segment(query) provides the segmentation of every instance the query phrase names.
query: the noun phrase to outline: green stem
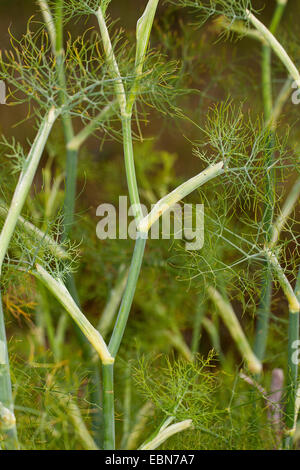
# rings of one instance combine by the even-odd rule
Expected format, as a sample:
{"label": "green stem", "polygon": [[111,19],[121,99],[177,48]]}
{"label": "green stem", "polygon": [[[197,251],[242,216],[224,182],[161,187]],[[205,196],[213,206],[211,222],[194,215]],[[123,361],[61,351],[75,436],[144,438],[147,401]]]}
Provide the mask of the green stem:
{"label": "green stem", "polygon": [[58,115],[56,108],[51,108],[44,118],[37,135],[26,160],[24,167],[20,175],[6,219],[0,235],[0,275],[4,258],[16,226],[22,209],[30,189],[47,140],[53,125]]}
{"label": "green stem", "polygon": [[15,450],[19,448],[17,434],[14,412],[14,406],[13,402],[12,391],[8,353],[4,319],[2,304],[1,291],[0,294],[0,449]]}
{"label": "green stem", "polygon": [[[273,106],[272,99],[272,69],[271,62],[272,50],[269,44],[264,44],[262,48],[262,83],[263,95],[264,113],[265,121],[268,122],[271,116]],[[282,3],[278,2],[270,25],[269,30],[274,36],[279,25],[287,3]]]}
{"label": "green stem", "polygon": [[263,44],[262,49],[262,92],[263,96],[264,116],[266,123],[270,118],[272,110],[272,82],[271,59],[271,47],[267,44]]}
{"label": "green stem", "polygon": [[207,290],[210,297],[214,304],[217,308],[220,315],[224,323],[227,327],[229,331],[248,367],[251,372],[259,374],[261,371],[262,367],[261,363],[255,355],[252,350],[244,333],[232,307],[230,303],[222,297],[220,293],[216,289],[211,286],[209,286]]}
{"label": "green stem", "polygon": [[114,287],[109,294],[109,297],[106,305],[101,315],[98,325],[98,330],[102,335],[105,338],[112,327],[113,321],[115,317],[122,299],[126,285],[128,277],[128,270],[125,265],[121,265],[116,283]]}
{"label": "green stem", "polygon": [[108,347],[110,352],[113,357],[115,357],[118,351],[123,337],[133,300],[144,254],[146,239],[138,235],[135,246],[130,268],[127,282],[124,294],[118,314],[118,315],[110,341]]}
{"label": "green stem", "polygon": [[[297,418],[296,411],[296,402],[298,383],[298,362],[293,359],[295,351],[295,344],[298,344],[299,338],[299,312],[291,312],[290,310],[289,317],[288,340],[288,366],[287,389],[286,421],[287,436],[285,438],[284,443],[284,447],[288,449],[293,448],[293,435],[295,431],[295,427]],[[299,269],[294,293],[300,304],[300,269]]]}
{"label": "green stem", "polygon": [[115,450],[115,430],[114,407],[114,369],[113,364],[109,365],[103,365],[102,368],[103,394],[103,408],[104,430],[104,441],[103,445],[105,450]]}
{"label": "green stem", "polygon": [[124,410],[123,415],[123,431],[121,444],[121,448],[124,449],[128,440],[129,435],[131,426],[131,401],[132,397],[131,382],[131,365],[129,361],[125,367],[125,375],[126,373],[125,381],[123,406]]}
{"label": "green stem", "polygon": [[137,223],[143,218],[143,213],[141,208],[138,189],[136,177],[134,158],[133,145],[132,140],[131,117],[123,117],[122,120],[123,142],[125,163],[127,182],[130,200],[131,205],[133,209],[135,218]]}
{"label": "green stem", "polygon": [[40,265],[36,264],[36,270],[31,273],[42,282],[47,288],[57,299],[70,315],[94,348],[98,354],[103,364],[110,364],[114,362],[114,359],[111,355],[104,340],[100,334],[92,325],[81,311],[62,281],[53,277]]}
{"label": "green stem", "polygon": [[[268,260],[265,260],[265,276],[262,287],[259,308],[258,306],[256,331],[254,345],[254,352],[260,361],[264,359],[267,342],[270,318],[272,291],[272,271],[270,268]],[[272,87],[272,66],[271,62],[272,54],[272,50],[269,43],[262,45],[262,87],[264,114],[265,123],[269,123],[271,119],[273,106]],[[266,242],[269,243],[272,235],[272,226],[273,220],[275,199],[274,201],[275,186],[274,171],[267,171],[265,182],[266,202],[264,217],[264,226],[266,234]],[[284,11],[285,4],[278,2],[269,29],[272,34],[275,34],[278,27]],[[266,168],[271,167],[274,159],[273,147],[274,135],[271,130],[266,151],[265,164]]]}
{"label": "green stem", "polygon": [[[134,214],[137,227],[139,222],[143,218],[143,214],[140,202],[135,170],[132,136],[132,124],[131,119],[132,109],[137,90],[134,87],[134,92],[130,98],[128,104],[124,86],[114,53],[101,5],[96,13],[107,62],[111,75],[115,80],[115,93],[119,105],[122,122],[122,128],[124,155],[128,190],[131,204]],[[138,232],[127,282],[120,308],[109,345],[110,352],[115,357],[119,349],[125,330],[133,299],[142,263],[146,241],[146,235]],[[113,401],[113,366],[103,368],[103,403],[105,428],[104,449],[114,449],[114,424]],[[150,0],[147,5],[145,13],[139,21],[137,27],[137,43],[136,70],[138,77],[142,71],[142,68],[158,0]]]}
{"label": "green stem", "polygon": [[56,361],[58,361],[57,354],[55,336],[55,331],[50,310],[47,292],[43,284],[38,280],[39,301],[37,307],[37,315],[42,320],[39,322],[46,326],[47,335],[50,347],[52,351]]}
{"label": "green stem", "polygon": [[[77,171],[78,161],[78,152],[73,150],[67,150],[66,165],[66,184],[64,206],[64,221],[62,239],[64,242],[68,237],[74,221],[74,217],[76,196]],[[68,141],[67,137],[66,139],[67,143]]]}
{"label": "green stem", "polygon": [[257,320],[255,338],[253,348],[254,353],[259,360],[262,361],[264,360],[267,342],[268,335],[270,314],[270,310],[272,291],[272,272],[267,261],[266,260],[265,266],[266,273],[263,282],[261,293],[260,302],[257,313]]}
{"label": "green stem", "polygon": [[[64,207],[64,223],[62,239],[67,239],[73,223],[75,206],[76,190],[77,170],[78,154],[77,150],[68,149],[68,145],[74,136],[74,132],[72,122],[70,115],[66,110],[62,114],[63,127],[67,151],[66,160],[66,185]],[[56,7],[56,62],[58,82],[60,87],[60,105],[63,106],[66,104],[66,81],[64,63],[63,27],[63,14],[64,0],[57,0]]]}
{"label": "green stem", "polygon": [[[66,181],[64,207],[64,222],[63,227],[62,240],[66,240],[69,236],[74,220],[76,193],[78,158],[79,147],[83,141],[81,135],[81,141],[74,147],[70,144],[75,140],[72,121],[69,113],[65,111],[62,115],[62,119],[66,148]],[[93,364],[90,371],[91,379],[91,402],[97,407],[92,416],[92,427],[97,444],[100,445],[101,435],[101,422],[102,420],[100,410],[101,398],[101,394],[99,386],[100,380],[98,365],[93,363],[92,352],[87,340],[75,323],[75,332],[83,352],[84,358]],[[55,45],[57,65],[57,74],[60,87],[60,99],[61,105],[65,105],[66,93],[66,81],[64,65],[63,25],[63,14],[64,0],[57,0],[56,9],[56,43]],[[80,304],[73,275],[69,275],[66,281],[67,287],[77,305],[80,309]],[[94,129],[91,125],[88,130],[90,134]],[[84,133],[84,140],[88,134]],[[99,118],[103,117],[100,112]]]}
{"label": "green stem", "polygon": [[104,120],[110,116],[114,112],[114,108],[116,104],[116,99],[102,109],[80,132],[69,141],[67,147],[69,150],[78,151],[81,145],[100,127],[100,122]]}
{"label": "green stem", "polygon": [[297,389],[298,383],[297,384],[298,372],[298,362],[293,359],[295,351],[295,344],[299,339],[299,312],[295,313],[290,311],[289,316],[288,339],[288,361],[287,384],[287,401],[285,413],[286,413],[286,418],[285,422],[287,435],[285,439],[285,448],[292,448],[293,444],[293,436],[295,429],[295,409]]}
{"label": "green stem", "polygon": [[202,322],[205,314],[205,310],[204,305],[201,299],[202,298],[198,298],[197,306],[194,321],[193,330],[193,334],[191,344],[191,351],[194,356],[198,351],[199,349],[200,338],[202,326]]}
{"label": "green stem", "polygon": [[[4,259],[28,193],[30,189],[47,140],[58,113],[54,108],[51,108],[43,120],[37,135],[27,158],[12,199],[0,237],[0,277]],[[1,370],[0,377],[0,427],[5,439],[4,444],[5,448],[14,449],[18,449],[16,426],[13,411],[13,406],[9,366],[5,328],[1,296],[0,298],[0,366]]]}
{"label": "green stem", "polygon": [[286,51],[278,41],[269,29],[264,26],[255,16],[255,15],[248,10],[246,10],[247,17],[256,29],[262,34],[264,38],[268,43],[274,52],[281,61],[295,81],[298,87],[300,87],[300,74],[297,68],[294,63],[289,56]]}

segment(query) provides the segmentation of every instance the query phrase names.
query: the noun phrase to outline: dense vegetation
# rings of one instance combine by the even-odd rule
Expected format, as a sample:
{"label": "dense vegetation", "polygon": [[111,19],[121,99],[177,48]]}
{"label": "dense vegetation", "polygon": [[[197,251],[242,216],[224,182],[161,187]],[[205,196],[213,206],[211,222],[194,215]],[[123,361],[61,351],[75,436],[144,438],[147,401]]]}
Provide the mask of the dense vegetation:
{"label": "dense vegetation", "polygon": [[[300,392],[298,377],[300,277],[299,238],[300,154],[298,118],[300,95],[299,28],[294,19],[300,12],[300,1],[200,0],[133,1],[91,0],[39,0],[28,4],[28,21],[22,32],[12,24],[0,43],[0,79],[6,88],[6,104],[1,104],[0,285],[0,447],[6,449],[298,449],[300,438],[298,419]],[[128,195],[132,210],[128,219],[137,236],[99,237],[100,204],[111,203],[119,210],[119,197]],[[187,249],[189,238],[177,230],[174,204],[190,204],[190,219],[196,224],[198,203],[204,206],[203,246]],[[157,238],[149,236],[156,222],[171,211],[171,237],[167,237],[160,223]],[[2,2],[0,14],[5,15],[9,2]],[[143,212],[143,205],[153,210],[147,216]],[[120,220],[114,230],[119,234]]]}

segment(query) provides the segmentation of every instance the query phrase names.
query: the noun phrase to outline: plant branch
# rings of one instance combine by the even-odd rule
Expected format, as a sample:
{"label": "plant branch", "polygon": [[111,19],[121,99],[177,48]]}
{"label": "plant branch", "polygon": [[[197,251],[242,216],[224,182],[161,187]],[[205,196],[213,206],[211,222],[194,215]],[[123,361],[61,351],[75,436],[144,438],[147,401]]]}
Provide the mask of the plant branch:
{"label": "plant branch", "polygon": [[52,293],[71,316],[84,335],[93,346],[97,352],[103,364],[112,364],[114,360],[109,351],[101,335],[91,324],[80,310],[70,294],[61,280],[56,280],[41,266],[37,264],[36,267],[36,271],[32,271],[32,274],[44,284]]}
{"label": "plant branch", "polygon": [[229,302],[225,301],[221,295],[216,289],[209,285],[208,289],[208,293],[211,299],[217,308],[220,314],[222,319],[227,327],[239,350],[242,356],[245,360],[248,366],[250,371],[256,374],[260,373],[262,369],[261,363],[258,359],[254,354],[249,344],[238,320],[232,307]]}
{"label": "plant branch", "polygon": [[51,108],[44,118],[42,122],[39,130],[26,160],[24,168],[21,173],[13,197],[0,237],[0,275],[4,258],[16,226],[25,201],[30,189],[47,140],[53,125],[60,112],[54,108]]}
{"label": "plant branch", "polygon": [[179,186],[174,190],[164,197],[157,202],[153,208],[150,213],[141,220],[138,225],[138,230],[142,233],[147,233],[151,227],[162,214],[168,210],[175,204],[196,189],[212,179],[224,173],[223,166],[223,162],[219,162],[218,164],[212,165],[197,175],[191,178]]}
{"label": "plant branch", "polygon": [[297,68],[285,50],[282,46],[270,31],[256,18],[254,14],[247,9],[246,11],[247,17],[256,29],[261,33],[268,43],[274,52],[284,65],[289,73],[293,78],[297,84],[300,89],[300,76],[299,72]]}

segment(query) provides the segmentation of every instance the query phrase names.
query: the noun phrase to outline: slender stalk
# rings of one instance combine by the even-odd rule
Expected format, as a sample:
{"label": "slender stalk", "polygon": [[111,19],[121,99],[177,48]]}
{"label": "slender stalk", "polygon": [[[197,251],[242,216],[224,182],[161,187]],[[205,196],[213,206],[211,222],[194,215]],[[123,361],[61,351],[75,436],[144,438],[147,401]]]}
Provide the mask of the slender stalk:
{"label": "slender stalk", "polygon": [[269,44],[272,49],[281,61],[286,68],[289,73],[293,78],[300,88],[300,74],[297,68],[285,50],[282,46],[274,36],[255,16],[255,15],[248,10],[246,10],[247,16],[250,21],[253,25],[263,36]]}
{"label": "slender stalk", "polygon": [[[27,158],[23,169],[20,175],[18,183],[0,235],[0,276],[5,255],[12,237],[25,201],[31,186],[47,140],[53,125],[59,113],[55,108],[51,108],[44,118],[38,132]],[[1,422],[5,436],[4,446],[11,448],[18,448],[15,420],[13,412],[13,407],[7,348],[4,319],[2,307],[2,300],[0,297],[0,321],[1,359],[1,368],[5,370],[0,375],[0,384]]]}
{"label": "slender stalk", "polygon": [[187,361],[191,362],[193,361],[194,357],[190,349],[186,343],[179,329],[175,327],[170,330],[165,331],[165,335],[168,339],[170,343]]}
{"label": "slender stalk", "polygon": [[255,354],[260,361],[264,360],[267,343],[269,327],[270,315],[271,304],[272,288],[272,281],[273,279],[272,272],[267,261],[264,264],[265,273],[264,276],[260,296],[260,302],[258,308],[257,315],[257,319],[254,343],[253,346],[253,350]]}
{"label": "slender stalk", "polygon": [[[66,111],[62,113],[62,119],[66,146],[67,150],[66,163],[66,186],[64,206],[64,211],[63,240],[67,238],[73,223],[74,217],[76,193],[77,170],[78,154],[77,150],[72,150],[68,148],[68,143],[73,139],[74,135],[72,121],[69,113]],[[64,66],[64,55],[63,32],[63,16],[64,0],[57,0],[56,7],[56,43],[55,52],[57,67],[57,75],[60,88],[60,105],[63,106],[66,104],[66,80]]]}
{"label": "slender stalk", "polygon": [[112,335],[109,344],[109,350],[112,356],[115,357],[118,351],[123,337],[134,296],[144,254],[146,239],[139,235],[138,236],[135,245],[127,282],[125,290]]}
{"label": "slender stalk", "polygon": [[48,31],[49,33],[50,38],[53,52],[55,55],[56,49],[56,28],[53,19],[47,0],[38,0],[39,5]]}
{"label": "slender stalk", "polygon": [[81,311],[64,285],[62,281],[54,279],[43,267],[37,264],[36,266],[36,270],[31,273],[44,284],[52,293],[63,306],[77,324],[85,336],[93,346],[97,352],[103,364],[110,364],[115,361],[109,352],[107,347],[101,335],[90,323]]}
{"label": "slender stalk", "polygon": [[114,400],[114,369],[113,364],[102,365],[103,394],[103,409],[104,431],[104,441],[103,445],[105,450],[111,450],[115,449],[115,433]]}
{"label": "slender stalk", "polygon": [[298,361],[294,359],[295,344],[298,344],[299,336],[299,323],[300,301],[299,289],[300,281],[300,269],[298,276],[296,286],[294,292],[280,265],[275,255],[268,250],[267,251],[267,255],[288,301],[289,307],[288,347],[287,384],[286,426],[286,436],[284,440],[284,444],[285,448],[292,448],[293,444],[293,436],[295,432],[296,410],[298,371]]}
{"label": "slender stalk", "polygon": [[284,293],[289,305],[289,309],[291,313],[295,313],[295,314],[299,313],[300,306],[299,301],[294,291],[285,274],[283,269],[280,264],[275,254],[268,249],[266,249],[265,254],[268,259]]}
{"label": "slender stalk", "polygon": [[[50,252],[59,259],[67,259],[69,256],[63,247],[51,237],[30,222],[25,219],[20,215],[17,220],[17,225],[25,232],[30,236],[37,239],[46,244]],[[8,207],[0,202],[0,216],[6,217],[8,213]]]}
{"label": "slender stalk", "polygon": [[213,348],[216,352],[221,363],[224,362],[224,355],[221,348],[219,331],[218,330],[216,326],[212,320],[206,317],[204,317],[202,322],[203,326],[207,333],[210,338],[211,343]]}
{"label": "slender stalk", "polygon": [[[260,301],[257,314],[257,321],[255,338],[253,350],[259,360],[263,361],[265,353],[267,342],[271,309],[272,285],[272,271],[267,260],[265,262],[265,275],[262,287]],[[271,119],[273,106],[272,87],[272,66],[271,62],[272,50],[268,42],[262,45],[262,87],[264,114],[264,119],[267,124]],[[264,215],[264,227],[266,235],[266,243],[269,244],[272,234],[272,226],[274,213],[275,197],[275,185],[274,170],[266,171],[265,185],[266,201]],[[286,4],[282,2],[278,2],[269,28],[270,34],[275,34],[283,14]],[[266,168],[272,167],[274,159],[273,147],[274,135],[271,130],[265,157],[265,164]]]}
{"label": "slender stalk", "polygon": [[[288,340],[288,366],[287,383],[287,403],[285,413],[286,411],[286,436],[284,440],[284,444],[285,448],[290,449],[293,447],[293,437],[295,433],[299,409],[299,400],[298,367],[298,360],[295,360],[294,356],[295,350],[295,344],[299,345],[299,312],[291,311],[290,308],[289,317]],[[300,269],[299,269],[294,293],[300,305]]]}
{"label": "slender stalk", "polygon": [[44,118],[27,158],[16,188],[13,197],[0,237],[0,275],[4,258],[19,218],[22,209],[31,186],[47,140],[53,125],[59,113],[55,108],[51,108]]}
{"label": "slender stalk", "polygon": [[249,38],[254,39],[261,42],[262,43],[266,43],[265,39],[264,38],[261,34],[260,32],[255,29],[248,28],[242,20],[240,21],[236,20],[236,21],[229,20],[226,16],[221,15],[216,19],[215,23],[216,27],[222,29],[229,30],[242,36],[242,37],[246,36]]}
{"label": "slender stalk", "polygon": [[239,322],[231,305],[226,301],[223,298],[217,290],[211,286],[208,289],[208,293],[211,299],[217,307],[222,319],[227,327],[239,350],[242,356],[245,360],[248,366],[250,371],[254,373],[260,373],[262,369],[261,363],[255,355],[252,350],[248,342]]}
{"label": "slender stalk", "polygon": [[159,0],[148,0],[147,5],[143,14],[140,18],[137,23],[136,32],[136,46],[135,69],[135,77],[133,85],[130,91],[128,96],[126,109],[127,113],[131,115],[132,111],[137,95],[140,81],[142,76],[144,63],[149,42],[151,30],[152,28],[155,15]]}
{"label": "slender stalk", "polygon": [[109,331],[113,322],[115,316],[117,312],[118,308],[123,296],[127,281],[128,277],[128,268],[127,270],[123,264],[120,268],[119,275],[114,288],[110,292],[108,301],[101,315],[98,325],[98,329],[101,334],[105,338]]}
{"label": "slender stalk", "polygon": [[175,434],[176,434],[192,427],[193,423],[191,419],[190,419],[177,423],[173,424],[167,427],[158,433],[158,435],[146,444],[141,446],[139,450],[154,450],[164,443],[167,439]]}
{"label": "slender stalk", "polygon": [[36,308],[36,316],[40,319],[40,323],[43,327],[46,326],[46,330],[49,343],[52,353],[57,361],[57,353],[55,335],[55,330],[51,314],[47,295],[48,293],[42,283],[38,281],[38,285],[39,299],[38,304]]}
{"label": "slender stalk", "polygon": [[[66,148],[66,179],[64,209],[64,218],[62,238],[63,241],[69,237],[70,231],[74,221],[78,158],[78,152],[81,144],[95,129],[99,122],[90,125],[85,133],[83,139],[82,133],[79,137],[74,135],[72,120],[69,113],[66,110],[62,115],[62,119]],[[56,23],[54,21],[46,0],[42,0],[45,6],[41,5],[42,10],[49,33],[52,40],[52,46],[56,59],[56,66],[58,82],[60,87],[60,103],[62,107],[66,104],[66,82],[64,60],[63,25],[64,0],[56,0]],[[86,338],[75,323],[75,332],[79,343],[82,349],[84,358],[88,360],[93,364],[90,372],[91,378],[91,401],[98,407],[92,418],[92,426],[97,444],[100,444],[100,438],[96,435],[101,433],[100,401],[99,382],[100,378],[98,364],[93,363],[92,351],[87,342]],[[66,281],[67,287],[79,309],[80,304],[74,279],[72,275],[69,275]],[[97,117],[103,119],[103,112]],[[75,141],[75,146],[70,143]],[[53,30],[55,28],[55,35]]]}
{"label": "slender stalk", "polygon": [[193,333],[191,345],[191,351],[194,356],[198,351],[199,349],[200,338],[203,319],[205,314],[205,310],[204,305],[200,297],[199,295],[199,297],[196,308],[195,319],[194,317]]}
{"label": "slender stalk", "polygon": [[1,290],[0,292],[0,438],[0,448],[10,450],[15,450],[19,448],[16,426],[16,421],[14,413],[14,406],[12,392],[9,361],[8,354],[4,318],[2,306]]}
{"label": "slender stalk", "polygon": [[122,116],[126,116],[126,95],[123,83],[119,69],[113,50],[109,34],[102,9],[101,5],[96,13],[96,16],[101,34],[104,49],[107,61],[111,76],[115,79],[114,85],[116,98],[118,102],[120,110]]}
{"label": "slender stalk", "polygon": [[279,238],[279,236],[295,206],[299,199],[300,195],[300,178],[297,178],[284,203],[280,213],[276,221],[274,222],[272,232],[272,237],[269,246],[271,248],[275,246]]}
{"label": "slender stalk", "polygon": [[[80,410],[75,400],[72,396],[68,396],[63,399],[68,410],[68,413],[73,425],[76,432],[79,437],[84,449],[87,450],[99,450],[99,449],[94,440],[91,436],[85,424]],[[62,391],[62,394],[65,395],[64,391]]]}
{"label": "slender stalk", "polygon": [[130,201],[137,224],[143,217],[143,214],[140,203],[139,194],[136,177],[134,158],[133,145],[132,140],[131,117],[123,117],[122,120],[123,142],[125,163],[127,182],[130,200]]}
{"label": "slender stalk", "polygon": [[291,77],[288,77],[285,82],[280,91],[274,104],[270,118],[270,120],[265,124],[272,129],[276,129],[278,122],[278,120],[285,104],[291,93],[293,80]]}
{"label": "slender stalk", "polygon": [[138,442],[142,434],[145,430],[146,424],[150,417],[154,413],[153,404],[148,400],[142,407],[137,414],[135,423],[126,443],[126,450],[132,450],[137,448]]}
{"label": "slender stalk", "polygon": [[92,119],[89,124],[85,126],[82,130],[67,143],[67,149],[70,151],[78,151],[81,146],[99,127],[100,122],[111,115],[113,112],[116,102],[115,100],[108,104],[105,108],[99,112],[99,114]]}
{"label": "slender stalk", "polygon": [[[136,92],[135,87],[133,93],[129,94],[129,102],[127,102],[126,93],[114,53],[101,5],[96,13],[98,23],[108,66],[112,77],[115,81],[115,94],[119,105],[122,123],[123,143],[127,183],[130,200],[134,213],[136,224],[142,219],[143,214],[140,202],[135,170],[131,121],[132,109],[135,100]],[[138,233],[133,254],[127,282],[120,308],[109,345],[109,350],[114,358],[119,349],[124,334],[132,303],[138,279],[145,249],[146,239],[143,234]],[[114,449],[115,442],[114,435],[113,394],[113,366],[109,367],[103,367],[103,403],[105,427],[104,445],[105,449]],[[140,76],[145,56],[146,50],[148,46],[150,34],[158,0],[149,0],[144,13],[138,22],[137,29],[136,76]],[[136,80],[133,86],[137,86]]]}
{"label": "slender stalk", "polygon": [[[272,50],[268,41],[267,44],[263,44],[262,49],[262,82],[263,98],[265,121],[268,122],[270,118],[272,111],[273,106],[272,97],[272,73],[271,56]],[[279,25],[285,9],[287,2],[278,1],[272,19],[271,23],[269,27],[269,31],[272,35],[276,34],[277,29]]]}
{"label": "slender stalk", "polygon": [[272,100],[272,80],[271,57],[271,49],[269,44],[263,44],[262,49],[262,90],[263,100],[264,114],[264,118],[266,122],[270,119],[271,114],[273,105]]}
{"label": "slender stalk", "polygon": [[293,444],[293,436],[295,432],[297,415],[295,415],[297,390],[298,384],[298,361],[293,360],[295,349],[295,342],[297,342],[299,338],[299,310],[296,312],[289,310],[288,344],[287,387],[287,402],[285,412],[286,437],[284,442],[286,448],[292,448]]}
{"label": "slender stalk", "polygon": [[124,449],[129,436],[131,424],[131,402],[132,397],[131,376],[131,364],[129,360],[125,367],[125,385],[124,390],[123,409],[124,409],[123,416],[123,431],[121,444],[121,448]]}
{"label": "slender stalk", "polygon": [[168,194],[158,201],[153,208],[150,213],[141,220],[138,225],[138,230],[143,233],[147,233],[151,227],[162,214],[168,210],[174,205],[197,188],[224,172],[223,168],[224,162],[219,162],[219,163],[212,165],[194,177],[185,182]]}

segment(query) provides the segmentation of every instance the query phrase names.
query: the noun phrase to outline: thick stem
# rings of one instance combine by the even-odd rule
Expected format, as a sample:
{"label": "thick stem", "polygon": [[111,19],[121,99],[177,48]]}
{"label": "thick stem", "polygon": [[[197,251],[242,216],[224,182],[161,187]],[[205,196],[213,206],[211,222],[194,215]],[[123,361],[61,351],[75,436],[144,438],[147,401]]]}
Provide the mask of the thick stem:
{"label": "thick stem", "polygon": [[114,369],[113,364],[109,365],[103,365],[102,370],[103,392],[103,409],[104,431],[104,441],[103,445],[105,450],[115,450],[115,431],[114,408]]}

